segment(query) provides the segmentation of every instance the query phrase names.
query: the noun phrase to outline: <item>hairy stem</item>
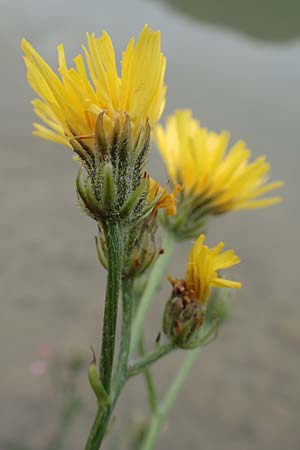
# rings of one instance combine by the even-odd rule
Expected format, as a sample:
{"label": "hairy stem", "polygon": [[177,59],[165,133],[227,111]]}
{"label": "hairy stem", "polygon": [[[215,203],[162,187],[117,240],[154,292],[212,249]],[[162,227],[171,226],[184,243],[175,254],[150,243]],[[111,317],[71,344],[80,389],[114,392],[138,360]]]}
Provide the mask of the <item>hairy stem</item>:
{"label": "hairy stem", "polygon": [[106,431],[107,425],[109,421],[111,408],[107,406],[105,407],[99,407],[90,432],[86,445],[85,450],[97,450],[99,449],[104,436]]}
{"label": "hairy stem", "polygon": [[[105,304],[104,318],[102,336],[102,346],[99,361],[99,375],[104,388],[109,396],[111,391],[111,380],[113,367],[116,333],[119,294],[121,285],[121,279],[123,262],[124,240],[124,234],[121,224],[115,222],[113,223],[105,223],[103,226],[106,242],[107,250],[107,278]],[[85,449],[88,450],[98,450],[104,437],[111,414],[114,402],[109,406],[99,406]]]}
{"label": "hairy stem", "polygon": [[153,268],[149,276],[148,281],[142,296],[140,300],[135,319],[133,325],[131,345],[131,352],[134,352],[139,341],[142,333],[144,320],[150,306],[151,301],[160,284],[163,275],[171,257],[175,249],[177,243],[176,239],[173,235],[168,233],[165,238],[162,247],[164,249],[164,253],[160,255]]}
{"label": "hairy stem", "polygon": [[109,421],[115,405],[127,379],[127,372],[130,342],[132,317],[133,303],[132,291],[133,287],[133,280],[122,280],[122,326],[120,347],[118,359],[118,366],[113,380],[111,396],[112,398],[111,405],[104,408],[99,408],[92,430],[94,430],[94,441],[96,442],[96,446],[86,447],[86,450],[98,450],[105,436]]}
{"label": "hairy stem", "polygon": [[111,379],[113,364],[115,344],[119,293],[121,285],[121,279],[123,260],[123,253],[124,241],[122,229],[120,223],[108,223],[103,226],[105,235],[107,250],[107,261],[108,267],[106,293],[104,317],[102,337],[102,344],[101,353],[99,361],[99,371],[101,380],[104,387],[108,394],[110,393]]}
{"label": "hairy stem", "polygon": [[159,347],[158,349],[151,352],[146,355],[130,367],[129,366],[128,373],[128,377],[136,376],[137,375],[142,372],[149,366],[168,354],[169,353],[175,349],[175,348],[172,343],[168,343],[163,346]]}
{"label": "hairy stem", "polygon": [[120,346],[118,361],[118,365],[116,373],[113,384],[113,391],[114,395],[118,395],[118,394],[126,382],[127,376],[128,363],[130,346],[131,334],[132,323],[133,309],[133,280],[128,280],[124,279],[122,283],[122,326]]}

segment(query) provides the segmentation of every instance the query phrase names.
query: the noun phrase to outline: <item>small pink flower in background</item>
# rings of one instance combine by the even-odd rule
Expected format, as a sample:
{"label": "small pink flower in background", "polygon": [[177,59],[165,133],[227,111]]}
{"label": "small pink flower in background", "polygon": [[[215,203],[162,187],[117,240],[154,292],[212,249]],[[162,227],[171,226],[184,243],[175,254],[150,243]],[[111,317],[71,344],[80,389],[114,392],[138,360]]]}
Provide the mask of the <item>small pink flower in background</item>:
{"label": "small pink flower in background", "polygon": [[29,367],[29,370],[32,376],[36,377],[40,377],[41,376],[47,371],[49,363],[53,358],[55,355],[55,351],[53,347],[49,345],[45,345],[40,348],[38,352],[39,358],[31,363]]}

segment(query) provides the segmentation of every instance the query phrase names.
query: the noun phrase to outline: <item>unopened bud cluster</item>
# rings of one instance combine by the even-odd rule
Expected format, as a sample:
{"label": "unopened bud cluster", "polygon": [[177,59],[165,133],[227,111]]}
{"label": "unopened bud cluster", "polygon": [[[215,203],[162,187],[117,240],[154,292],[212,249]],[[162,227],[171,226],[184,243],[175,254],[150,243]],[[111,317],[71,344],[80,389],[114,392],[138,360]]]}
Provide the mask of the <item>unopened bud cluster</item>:
{"label": "unopened bud cluster", "polygon": [[151,215],[136,225],[134,232],[129,234],[127,243],[128,253],[124,266],[124,275],[127,277],[132,277],[143,274],[156,259],[160,252],[160,248],[158,248],[155,235],[157,230],[156,211],[154,211]]}
{"label": "unopened bud cluster", "polygon": [[[161,248],[157,244],[155,235],[157,230],[156,210],[151,215],[142,220],[132,225],[125,237],[126,254],[125,257],[123,271],[123,276],[129,278],[143,274],[148,268],[154,262],[161,252]],[[107,252],[104,231],[99,223],[98,228],[99,232],[96,241],[96,248],[99,260],[103,267],[107,269]]]}

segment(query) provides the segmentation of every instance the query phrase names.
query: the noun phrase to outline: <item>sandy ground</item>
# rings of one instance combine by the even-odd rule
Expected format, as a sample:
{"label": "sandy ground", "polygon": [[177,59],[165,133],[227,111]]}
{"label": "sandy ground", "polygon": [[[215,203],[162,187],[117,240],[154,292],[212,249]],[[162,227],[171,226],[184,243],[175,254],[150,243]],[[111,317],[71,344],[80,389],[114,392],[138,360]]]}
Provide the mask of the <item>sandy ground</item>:
{"label": "sandy ground", "polygon": [[[164,50],[168,58],[168,113],[175,107],[192,107],[205,126],[219,130],[223,128],[231,130],[234,139],[246,139],[255,155],[264,152],[272,162],[273,178],[285,179],[284,203],[268,210],[230,214],[211,223],[208,241],[213,244],[222,239],[241,256],[242,264],[231,273],[245,285],[237,298],[232,319],[216,343],[204,351],[189,378],[159,442],[158,449],[223,450],[300,450],[299,416],[300,400],[299,378],[300,374],[299,279],[299,112],[300,42],[273,45],[250,40],[240,35],[188,21],[154,4],[135,1],[105,3],[93,1],[83,3],[67,0],[62,7],[57,0],[48,5],[32,0],[24,4],[18,1],[6,2],[2,0],[1,5],[0,143],[1,157],[0,171],[1,189],[0,253],[1,317],[0,449],[7,450],[6,440],[16,439],[30,443],[32,450],[41,449],[41,442],[54,427],[56,402],[46,394],[47,382],[43,377],[36,379],[30,374],[29,366],[37,357],[40,348],[46,344],[64,352],[78,347],[89,361],[89,344],[97,345],[99,326],[97,319],[101,313],[103,304],[104,273],[96,263],[93,240],[95,225],[76,208],[74,181],[77,167],[67,149],[31,137],[32,110],[29,103],[33,95],[27,86],[19,46],[19,38],[25,34],[51,62],[55,61],[54,46],[63,40],[70,55],[75,54],[86,31],[108,29],[120,50],[130,35],[137,32],[146,21],[162,30]],[[80,387],[89,407],[78,419],[74,430],[65,446],[66,450],[82,450],[95,405],[84,379]],[[138,415],[143,409],[144,390],[142,382],[129,384],[118,411],[117,427],[132,410]],[[167,284],[158,297],[147,322],[147,336],[151,345],[159,329],[163,301],[168,293]],[[163,361],[155,371],[162,392],[180,364],[182,354]],[[185,246],[176,255],[167,272],[182,274],[184,261],[182,255],[189,247]],[[164,180],[164,169],[154,150],[149,166]]]}

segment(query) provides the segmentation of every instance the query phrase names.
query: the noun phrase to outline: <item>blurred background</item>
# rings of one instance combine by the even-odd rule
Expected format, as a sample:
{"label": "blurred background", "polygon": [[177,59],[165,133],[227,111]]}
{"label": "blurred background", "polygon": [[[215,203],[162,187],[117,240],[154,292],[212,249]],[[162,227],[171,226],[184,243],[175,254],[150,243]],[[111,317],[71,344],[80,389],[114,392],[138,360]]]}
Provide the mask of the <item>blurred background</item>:
{"label": "blurred background", "polygon": [[[109,31],[119,58],[130,36],[137,36],[144,23],[162,31],[163,50],[167,58],[167,76],[168,94],[165,116],[176,108],[191,107],[204,126],[216,130],[230,130],[233,140],[245,139],[255,155],[266,154],[272,165],[272,178],[285,180],[284,203],[266,210],[232,213],[211,222],[208,238],[209,245],[224,240],[228,248],[235,248],[243,263],[232,271],[234,278],[243,280],[243,288],[236,298],[233,315],[217,341],[203,351],[182,392],[159,441],[157,449],[222,450],[300,450],[299,413],[300,409],[299,242],[299,199],[300,35],[300,3],[296,0],[184,0],[128,0],[124,1],[74,0],[43,2],[35,0],[0,0],[0,46],[1,68],[0,77],[1,191],[0,249],[1,317],[0,450],[35,450],[54,449],[53,439],[59,440],[59,413],[68,424],[68,403],[73,401],[78,413],[62,448],[69,450],[82,449],[96,408],[93,396],[88,387],[85,370],[90,358],[89,345],[98,346],[99,318],[102,314],[105,273],[97,263],[93,241],[96,227],[76,206],[75,179],[78,168],[67,149],[31,136],[34,117],[30,102],[34,96],[27,84],[19,43],[22,36],[26,37],[52,66],[56,67],[56,44],[63,42],[70,59],[78,53],[86,31]],[[128,385],[117,412],[114,437],[104,448],[126,449],[126,427],[136,426],[146,415],[144,386],[142,379]],[[163,305],[169,291],[166,282],[151,311],[147,325],[147,340],[152,345],[159,330]],[[155,370],[162,393],[181,362],[182,353],[165,359]],[[175,256],[167,272],[178,276],[183,273],[185,245]],[[158,153],[154,149],[150,163],[151,168],[162,182],[167,179]],[[76,373],[76,388],[67,383],[71,373]]]}

